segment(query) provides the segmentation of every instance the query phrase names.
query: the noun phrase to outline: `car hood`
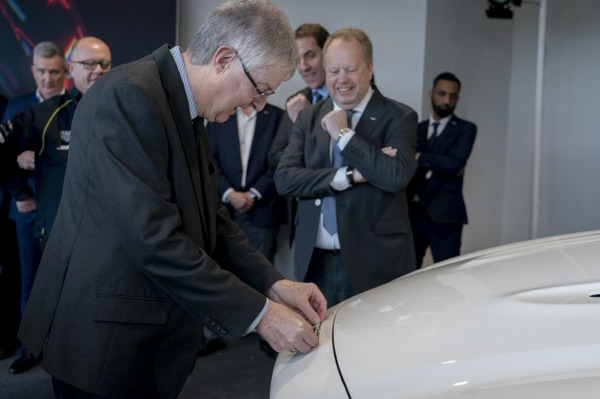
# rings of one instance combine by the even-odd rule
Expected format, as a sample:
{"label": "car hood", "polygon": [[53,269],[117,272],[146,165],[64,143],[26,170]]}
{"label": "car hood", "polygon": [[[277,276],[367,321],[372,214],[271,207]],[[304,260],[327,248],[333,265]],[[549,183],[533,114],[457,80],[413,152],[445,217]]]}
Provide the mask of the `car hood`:
{"label": "car hood", "polygon": [[[322,329],[319,348],[305,356],[280,355],[274,371],[273,388],[289,387],[289,380],[294,380],[292,392],[305,392],[308,386],[314,387],[314,394],[271,397],[431,398],[586,397],[600,389],[600,232],[593,232],[531,241],[499,247],[466,255],[422,269],[354,297],[331,309]],[[276,379],[277,366],[280,373],[290,373]],[[319,396],[323,389],[333,390],[326,395]]]}

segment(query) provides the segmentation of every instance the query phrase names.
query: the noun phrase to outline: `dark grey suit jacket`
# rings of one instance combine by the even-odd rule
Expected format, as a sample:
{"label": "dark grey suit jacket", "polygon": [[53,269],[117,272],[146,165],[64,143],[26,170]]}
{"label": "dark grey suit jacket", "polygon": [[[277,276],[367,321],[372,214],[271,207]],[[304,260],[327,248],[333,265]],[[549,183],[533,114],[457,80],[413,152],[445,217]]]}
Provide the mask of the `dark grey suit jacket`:
{"label": "dark grey suit jacket", "polygon": [[[275,170],[288,143],[291,130],[294,124],[290,118],[287,112],[284,112],[282,119],[268,153],[268,158],[270,166]],[[303,94],[310,101],[312,94],[310,87],[305,87],[305,88],[295,93],[287,99],[288,100],[298,94]]]}
{"label": "dark grey suit jacket", "polygon": [[[296,237],[295,258],[296,278],[303,280],[307,272],[315,243],[323,197],[336,195],[338,229],[343,261],[346,266],[354,289],[359,292],[378,286],[415,269],[415,257],[404,189],[412,177],[417,166],[414,159],[416,142],[417,114],[407,106],[386,98],[376,89],[355,129],[356,133],[343,150],[344,165],[354,166],[369,181],[340,192],[333,190],[330,185],[336,170],[331,167],[329,154],[330,136],[321,126],[320,120],[333,108],[332,100],[328,99],[302,111],[293,127],[289,142],[276,170],[275,181],[278,190],[282,195],[299,197],[299,201],[296,219]],[[387,146],[398,148],[397,156],[391,157],[383,154],[380,149]]]}
{"label": "dark grey suit jacket", "polygon": [[[473,147],[477,131],[476,125],[453,115],[442,133],[429,149],[427,136],[429,124],[429,120],[422,121],[418,127],[418,138],[417,151],[421,153],[417,171],[407,190],[407,194],[410,201],[417,193],[421,202],[425,207],[429,216],[433,221],[441,223],[464,224],[468,223],[467,213],[463,193],[463,179],[465,168]],[[428,171],[432,172],[430,178],[426,178]]]}
{"label": "dark grey suit jacket", "polygon": [[44,254],[19,335],[36,356],[43,352],[43,366],[53,376],[86,391],[113,398],[175,398],[194,364],[204,325],[229,342],[243,335],[265,304],[263,293],[281,276],[261,254],[251,248],[247,239],[220,204],[216,192],[216,176],[206,135],[202,137],[203,148],[197,149],[182,81],[166,44],[146,58],[111,70],[92,87],[80,102],[73,122],[71,145],[63,196],[55,225]]}

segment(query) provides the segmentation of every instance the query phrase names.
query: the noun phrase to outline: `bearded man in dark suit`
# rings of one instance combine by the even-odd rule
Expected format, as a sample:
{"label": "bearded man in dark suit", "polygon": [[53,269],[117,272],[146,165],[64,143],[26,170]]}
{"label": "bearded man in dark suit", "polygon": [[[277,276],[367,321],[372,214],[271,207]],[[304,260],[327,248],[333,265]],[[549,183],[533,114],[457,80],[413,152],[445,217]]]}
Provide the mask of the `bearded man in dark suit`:
{"label": "bearded man in dark suit", "polygon": [[439,75],[434,79],[433,87],[430,93],[432,112],[429,119],[421,122],[418,127],[418,139],[416,159],[419,163],[419,167],[407,191],[409,202],[409,211],[415,244],[417,263],[420,268],[426,251],[429,246],[435,263],[459,255],[463,225],[468,223],[465,202],[463,196],[463,180],[466,164],[473,147],[477,131],[476,125],[455,116],[454,111],[459,99],[461,83],[455,75],[447,72]]}

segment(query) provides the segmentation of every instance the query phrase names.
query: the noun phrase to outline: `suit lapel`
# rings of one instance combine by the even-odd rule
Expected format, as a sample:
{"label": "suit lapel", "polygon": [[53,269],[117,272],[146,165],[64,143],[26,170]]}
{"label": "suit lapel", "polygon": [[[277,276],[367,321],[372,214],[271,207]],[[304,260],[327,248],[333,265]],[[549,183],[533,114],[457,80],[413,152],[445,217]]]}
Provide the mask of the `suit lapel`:
{"label": "suit lapel", "polygon": [[216,237],[211,227],[216,223],[211,223],[210,219],[215,212],[209,212],[210,200],[207,196],[213,191],[207,186],[210,184],[209,165],[206,161],[206,151],[210,152],[210,147],[207,141],[206,132],[202,135],[202,145],[197,145],[189,113],[189,107],[179,72],[167,45],[165,45],[154,51],[153,56],[158,67],[162,82],[181,144],[184,152],[189,174],[191,177],[197,201],[198,210],[202,223],[206,248],[211,248],[209,241],[210,237]]}
{"label": "suit lapel", "polygon": [[330,167],[331,165],[330,157],[331,141],[328,132],[323,129],[320,122],[325,115],[333,109],[333,102],[330,97],[327,100],[321,101],[318,113],[316,113],[316,120],[312,121],[316,137],[315,137],[318,154],[318,159],[324,162],[320,167]]}
{"label": "suit lapel", "polygon": [[427,152],[428,146],[427,137],[427,133],[429,125],[429,120],[426,120],[418,125],[418,141],[417,148],[419,152]]}
{"label": "suit lapel", "polygon": [[432,148],[435,150],[432,152],[440,153],[448,147],[448,145],[454,142],[457,133],[458,123],[457,119],[453,116],[449,121],[442,132],[434,142]]}
{"label": "suit lapel", "polygon": [[241,182],[242,174],[242,162],[240,150],[240,144],[237,118],[237,114],[233,114],[228,120],[221,124],[219,124],[219,133],[223,140],[218,140],[222,143],[220,148],[225,148],[230,147],[230,150],[225,150],[228,155],[229,162],[231,162],[230,167],[237,172],[235,174],[235,179],[232,183],[238,186]]}
{"label": "suit lapel", "polygon": [[267,122],[270,117],[270,111],[265,108],[263,112],[257,113],[256,117],[255,128],[249,156],[249,165],[252,164],[251,161],[252,158],[255,154],[263,138],[264,133],[267,125]]}
{"label": "suit lapel", "polygon": [[360,136],[368,140],[371,134],[379,134],[376,127],[384,114],[384,99],[381,93],[376,89],[361,116],[358,122],[354,128],[357,132],[361,132]]}

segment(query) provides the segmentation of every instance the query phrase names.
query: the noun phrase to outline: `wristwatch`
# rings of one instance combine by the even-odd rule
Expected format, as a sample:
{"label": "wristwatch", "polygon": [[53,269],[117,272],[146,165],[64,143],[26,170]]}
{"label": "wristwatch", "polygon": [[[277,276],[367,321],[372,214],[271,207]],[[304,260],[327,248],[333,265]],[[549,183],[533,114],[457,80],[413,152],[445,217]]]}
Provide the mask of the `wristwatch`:
{"label": "wristwatch", "polygon": [[351,166],[350,166],[346,169],[346,173],[345,174],[347,183],[351,186],[355,185],[354,172],[355,168]]}
{"label": "wristwatch", "polygon": [[346,127],[347,128],[342,128],[339,130],[338,137],[337,141],[339,142],[340,139],[346,134],[352,130],[350,129]]}

